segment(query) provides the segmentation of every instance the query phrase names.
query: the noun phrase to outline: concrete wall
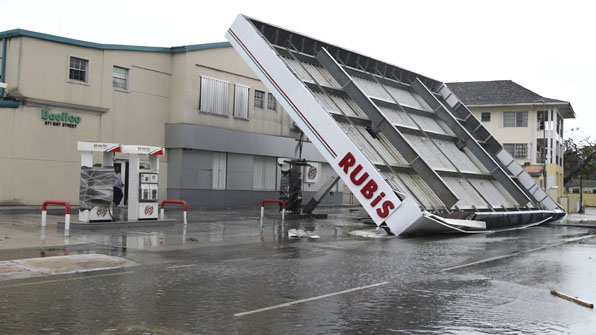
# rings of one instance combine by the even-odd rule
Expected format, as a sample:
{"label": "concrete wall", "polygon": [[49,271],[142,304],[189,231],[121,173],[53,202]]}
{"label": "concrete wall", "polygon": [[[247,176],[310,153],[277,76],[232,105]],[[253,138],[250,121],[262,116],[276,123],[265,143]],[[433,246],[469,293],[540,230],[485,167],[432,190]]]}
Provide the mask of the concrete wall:
{"label": "concrete wall", "polygon": [[[80,174],[80,154],[76,149],[78,141],[91,141],[158,146],[166,146],[166,155],[160,159],[160,200],[178,194],[174,199],[198,199],[202,203],[216,203],[219,196],[226,203],[252,203],[249,199],[262,199],[264,195],[278,197],[277,191],[252,191],[252,160],[254,155],[273,157],[295,157],[295,149],[300,132],[291,127],[291,119],[279,106],[275,112],[266,109],[267,90],[231,47],[208,49],[176,53],[151,51],[107,50],[23,36],[8,39],[6,78],[9,86],[7,93],[21,101],[21,107],[16,109],[4,108],[0,111],[3,118],[0,129],[0,205],[39,205],[46,199],[65,200],[78,205]],[[200,75],[205,75],[230,82],[229,109],[227,117],[199,112]],[[211,190],[212,151],[228,152],[228,190]],[[249,86],[249,120],[233,118],[234,83]],[[48,125],[41,118],[42,109],[55,114],[66,113],[80,117],[81,121],[73,128]],[[77,82],[68,79],[70,56],[88,59],[88,82]],[[129,87],[125,90],[112,87],[113,66],[129,69]],[[303,148],[303,158],[321,163],[324,159],[308,142]],[[265,91],[265,108],[254,108],[254,90]],[[306,194],[317,191],[319,183],[306,185]],[[94,155],[94,163],[102,163],[101,153]],[[126,155],[116,154],[116,159],[127,159]]]}
{"label": "concrete wall", "polygon": [[[200,192],[189,190],[174,189],[170,188],[167,193],[168,199],[175,199],[179,198],[184,199],[192,209],[203,208],[222,208],[238,206],[247,206],[256,207],[260,206],[261,201],[265,199],[279,199],[279,191],[255,191],[205,190]],[[342,194],[337,192],[326,196],[322,204],[342,204]],[[314,196],[315,192],[303,192],[303,199],[302,204],[304,205]]]}
{"label": "concrete wall", "polygon": [[[168,171],[168,199],[185,199],[192,207],[212,207],[245,206],[258,204],[262,199],[278,199],[281,174],[278,166],[275,190],[265,191],[253,190],[253,157],[258,155],[279,158],[294,157],[295,139],[233,130],[227,130],[195,125],[167,124],[166,129],[166,146],[169,152]],[[311,143],[305,143],[303,150],[303,158],[321,163],[320,175],[316,183],[303,183],[303,204],[307,202],[329,178],[336,175],[332,168],[326,163]],[[212,190],[213,152],[227,152],[226,190]],[[343,183],[339,181],[337,186],[328,194],[323,203],[342,204]]]}
{"label": "concrete wall", "polygon": [[[164,125],[168,119],[171,59],[170,54],[95,49],[26,37],[18,37],[9,39],[7,59],[7,79],[9,86],[8,93],[22,101],[18,109],[2,108],[3,121],[0,125],[0,204],[11,205],[38,205],[47,199],[65,200],[78,205],[80,173],[80,154],[76,149],[76,141],[93,141],[164,146]],[[75,56],[89,60],[88,83],[80,83],[68,80],[69,56]],[[80,117],[81,121],[73,128],[48,125],[41,118],[42,109],[54,114],[66,113]],[[112,87],[112,73],[114,65],[129,68],[129,90],[120,90]],[[167,156],[160,159],[160,170],[164,173],[159,183],[167,186]],[[95,154],[94,163],[100,163],[102,159],[100,154]],[[166,195],[166,190],[164,186],[161,195],[163,199]],[[118,153],[117,158],[127,158]]]}
{"label": "concrete wall", "polygon": [[[198,124],[206,126],[227,129],[241,129],[245,131],[278,136],[290,136],[297,137],[300,132],[292,131],[290,126],[291,118],[278,106],[276,111],[267,110],[265,101],[265,108],[254,108],[254,91],[259,90],[268,93],[265,87],[248,67],[232,47],[227,47],[173,55],[173,74],[176,78],[171,91],[172,98],[170,123]],[[228,116],[222,116],[199,112],[200,79],[201,75],[219,79],[229,82],[230,93],[228,97]],[[249,120],[233,118],[234,95],[234,83],[249,86]]]}
{"label": "concrete wall", "polygon": [[[568,193],[563,196],[568,198],[569,204],[569,213],[577,213],[579,208],[580,194]],[[582,196],[583,203],[583,207],[596,207],[596,194],[592,194],[584,193]]]}

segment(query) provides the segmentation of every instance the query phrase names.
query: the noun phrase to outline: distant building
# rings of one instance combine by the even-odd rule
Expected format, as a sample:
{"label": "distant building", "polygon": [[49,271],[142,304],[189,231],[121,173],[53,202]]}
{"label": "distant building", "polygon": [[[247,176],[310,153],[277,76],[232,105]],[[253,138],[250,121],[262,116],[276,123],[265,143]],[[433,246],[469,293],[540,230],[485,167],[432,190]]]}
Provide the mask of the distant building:
{"label": "distant building", "polygon": [[[300,133],[272,95],[228,43],[211,43],[168,48],[102,44],[16,29],[0,33],[4,72],[2,80],[9,87],[0,90],[0,144],[0,205],[38,205],[49,199],[79,203],[80,154],[77,150],[77,141],[87,141],[158,146],[166,148],[166,156],[160,160],[160,199],[182,199],[195,206],[213,207],[259,205],[262,199],[279,197],[280,171],[277,161],[296,157],[296,146]],[[303,184],[305,202],[334,172],[310,143],[306,143],[302,151],[304,159],[319,163],[318,180]],[[343,185],[341,181],[324,201],[331,203],[341,203]],[[125,165],[127,157],[116,153],[116,162]],[[101,157],[97,155],[94,163],[101,163]]]}
{"label": "distant building", "polygon": [[565,119],[575,118],[574,110],[569,102],[544,97],[510,80],[463,82],[447,83],[447,85],[457,97],[461,99],[465,104],[487,129],[521,165],[526,166],[526,171],[536,178],[538,183],[544,187],[543,168],[546,167],[546,188],[553,199],[559,199],[564,194],[563,179],[563,162],[564,150],[563,145],[564,123]]}

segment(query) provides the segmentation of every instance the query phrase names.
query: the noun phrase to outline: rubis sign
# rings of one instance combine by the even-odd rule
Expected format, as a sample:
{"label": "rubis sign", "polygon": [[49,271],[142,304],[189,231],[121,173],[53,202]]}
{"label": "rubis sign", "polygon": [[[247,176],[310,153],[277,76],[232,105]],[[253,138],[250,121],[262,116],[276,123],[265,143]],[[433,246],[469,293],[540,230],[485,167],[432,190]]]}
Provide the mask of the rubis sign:
{"label": "rubis sign", "polygon": [[154,206],[152,205],[147,205],[144,210],[144,214],[149,216],[153,214],[154,210]]}
{"label": "rubis sign", "polygon": [[108,211],[108,208],[106,207],[98,207],[96,214],[99,217],[105,217]]}
{"label": "rubis sign", "polygon": [[349,175],[349,179],[352,184],[360,188],[360,192],[367,200],[374,199],[368,204],[373,208],[374,208],[378,216],[382,218],[386,218],[396,206],[391,200],[386,200],[381,203],[381,200],[386,196],[385,192],[377,192],[379,189],[379,184],[371,177],[370,177],[368,172],[363,172],[363,166],[357,163],[356,159],[352,153],[348,152],[338,164],[345,174]]}

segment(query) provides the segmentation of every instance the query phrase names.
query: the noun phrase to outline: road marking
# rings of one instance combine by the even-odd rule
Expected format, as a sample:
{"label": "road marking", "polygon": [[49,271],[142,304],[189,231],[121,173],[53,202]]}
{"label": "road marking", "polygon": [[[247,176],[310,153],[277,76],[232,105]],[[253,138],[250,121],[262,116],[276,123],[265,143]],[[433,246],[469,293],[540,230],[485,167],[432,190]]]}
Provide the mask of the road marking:
{"label": "road marking", "polygon": [[590,235],[586,236],[567,239],[562,242],[526,250],[515,252],[505,255],[493,257],[461,265],[447,268],[441,270],[441,272],[446,272],[462,268],[491,262],[516,256],[527,253],[543,250],[549,248],[560,246],[566,244],[576,242],[585,239],[594,237],[595,235]]}
{"label": "road marking", "polygon": [[26,283],[0,286],[0,290],[2,288],[15,287],[26,286],[37,285],[41,284],[58,282],[69,281],[85,279],[101,277],[112,276],[128,274],[134,273],[134,271],[127,271],[125,272],[121,272],[115,273],[105,274],[90,276],[86,276],[71,278],[58,279],[54,280],[50,280],[35,282]]}
{"label": "road marking", "polygon": [[352,292],[365,289],[385,285],[390,283],[388,282],[383,282],[374,284],[346,290],[314,297],[303,299],[281,304],[272,306],[250,311],[238,313],[234,314],[234,316],[238,317],[270,310],[307,302],[325,298],[333,296]]}
{"label": "road marking", "polygon": [[238,259],[230,259],[221,261],[222,263],[225,262],[243,261],[244,260],[250,260],[253,258],[240,258]]}
{"label": "road marking", "polygon": [[188,264],[186,265],[171,266],[166,268],[167,269],[173,269],[178,268],[193,267],[198,265],[196,264]]}

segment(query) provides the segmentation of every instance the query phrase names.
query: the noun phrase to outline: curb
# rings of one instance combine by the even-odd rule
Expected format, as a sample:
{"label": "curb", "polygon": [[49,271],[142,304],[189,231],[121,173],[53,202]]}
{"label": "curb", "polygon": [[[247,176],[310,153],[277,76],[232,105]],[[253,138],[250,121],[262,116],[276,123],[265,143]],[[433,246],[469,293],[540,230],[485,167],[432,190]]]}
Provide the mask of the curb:
{"label": "curb", "polygon": [[[41,211],[41,206],[37,206],[28,208],[10,208],[12,207],[2,208],[0,205],[0,215],[21,214],[37,214],[41,215],[42,209]],[[64,208],[47,208],[47,215],[64,215]],[[78,206],[71,206],[71,211],[78,210]]]}
{"label": "curb", "polygon": [[548,223],[543,225],[546,225],[544,226],[559,227],[574,227],[581,228],[596,229],[596,224],[590,224],[572,223]]}

